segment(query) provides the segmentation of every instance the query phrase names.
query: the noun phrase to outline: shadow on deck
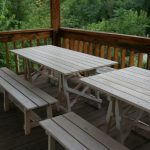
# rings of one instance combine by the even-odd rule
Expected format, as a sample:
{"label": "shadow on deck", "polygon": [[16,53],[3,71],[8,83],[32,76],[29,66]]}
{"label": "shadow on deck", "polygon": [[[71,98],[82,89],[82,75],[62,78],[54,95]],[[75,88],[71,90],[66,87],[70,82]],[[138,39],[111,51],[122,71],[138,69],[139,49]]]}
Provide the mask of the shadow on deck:
{"label": "shadow on deck", "polygon": [[[13,109],[8,112],[4,112],[3,107],[3,94],[0,94],[0,150],[47,150],[47,137],[43,129],[39,127],[37,127],[31,130],[31,134],[27,136],[24,135],[23,124],[23,113],[16,108]],[[101,110],[98,110],[88,104],[82,102],[76,105],[73,111],[82,117],[96,126],[102,130],[104,130],[106,125],[105,122],[105,117],[107,108],[105,103]],[[150,140],[149,139],[144,137],[137,132],[136,133],[135,131],[130,134],[125,143],[125,144],[129,149],[136,150],[149,150],[150,148]],[[49,84],[47,84],[46,80],[41,80],[35,83],[38,86],[47,92],[54,96],[56,96],[56,89],[51,87],[51,89],[49,88]],[[57,146],[57,150],[61,150],[62,148],[58,143]],[[53,114],[56,115],[56,113]]]}

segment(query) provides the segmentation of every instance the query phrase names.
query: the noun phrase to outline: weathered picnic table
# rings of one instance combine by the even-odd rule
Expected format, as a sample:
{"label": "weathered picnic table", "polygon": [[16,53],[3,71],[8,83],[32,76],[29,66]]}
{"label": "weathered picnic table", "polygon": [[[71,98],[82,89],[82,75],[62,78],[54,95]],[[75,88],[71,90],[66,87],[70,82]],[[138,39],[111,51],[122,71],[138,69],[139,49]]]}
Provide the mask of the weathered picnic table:
{"label": "weathered picnic table", "polygon": [[[85,88],[81,91],[78,90],[80,86],[80,84],[75,87],[76,88],[71,88],[69,87],[67,82],[69,77],[73,75],[80,77],[80,72],[87,72],[95,69],[100,67],[109,66],[116,64],[116,62],[109,60],[97,57],[79,52],[74,51],[50,45],[45,45],[47,46],[40,46],[29,48],[18,49],[16,50],[12,50],[12,52],[16,53],[16,54],[21,56],[26,59],[27,68],[29,68],[29,64],[28,62],[29,60],[35,62],[44,66],[48,68],[49,69],[56,71],[59,75],[59,88],[61,92],[63,90],[64,95],[66,96],[67,102],[67,111],[71,111],[71,107],[76,103],[77,99],[78,98],[74,99],[71,103],[69,96],[69,93],[73,93],[93,100],[97,102],[101,102],[101,100],[91,96],[85,93],[88,88],[88,87]],[[28,71],[28,75],[29,73],[31,71]],[[31,69],[26,69],[29,70]]]}
{"label": "weathered picnic table", "polygon": [[[120,102],[124,102],[128,104],[130,104],[127,110],[122,116],[127,115],[130,109],[132,110],[133,108],[132,109],[133,105],[138,110],[137,112],[137,116],[133,119],[133,124],[148,130],[150,131],[150,125],[140,121],[141,117],[143,116],[144,112],[150,113],[150,71],[148,70],[136,67],[132,66],[134,67],[131,67],[115,71],[112,71],[107,73],[96,75],[89,77],[82,78],[81,81],[95,88],[108,94],[109,104],[107,115],[106,119],[108,123],[109,126],[113,117],[114,117],[116,123],[116,127],[121,131],[121,123]],[[123,141],[125,137],[122,137]]]}

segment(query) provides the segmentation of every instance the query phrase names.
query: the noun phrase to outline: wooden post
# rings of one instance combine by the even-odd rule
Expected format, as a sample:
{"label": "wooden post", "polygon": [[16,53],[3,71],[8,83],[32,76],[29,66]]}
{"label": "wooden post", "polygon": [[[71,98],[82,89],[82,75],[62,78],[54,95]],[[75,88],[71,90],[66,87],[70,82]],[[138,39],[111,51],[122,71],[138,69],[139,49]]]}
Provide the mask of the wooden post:
{"label": "wooden post", "polygon": [[150,70],[150,53],[148,54],[147,63],[147,69]]}
{"label": "wooden post", "polygon": [[51,14],[51,26],[54,30],[53,34],[52,43],[54,45],[59,46],[61,45],[60,40],[59,32],[60,24],[60,1],[58,0],[50,0]]}

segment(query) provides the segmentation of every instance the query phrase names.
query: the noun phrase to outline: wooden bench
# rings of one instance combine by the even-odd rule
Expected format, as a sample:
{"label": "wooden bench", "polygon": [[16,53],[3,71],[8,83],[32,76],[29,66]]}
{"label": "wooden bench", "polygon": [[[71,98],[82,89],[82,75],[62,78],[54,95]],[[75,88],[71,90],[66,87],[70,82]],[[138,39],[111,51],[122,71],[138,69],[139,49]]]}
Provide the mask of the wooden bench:
{"label": "wooden bench", "polygon": [[57,100],[51,96],[44,92],[38,88],[37,88],[30,83],[21,78],[17,75],[11,71],[7,68],[0,68],[0,86],[2,87],[4,94],[4,110],[7,111],[10,109],[10,103],[13,102],[23,113],[24,111],[24,123],[25,135],[30,134],[30,130],[31,128],[36,126],[39,124],[39,120],[41,120],[41,118],[32,110],[45,107],[47,112],[47,117],[50,118],[52,117],[52,105],[57,103]]}
{"label": "wooden bench", "polygon": [[49,139],[48,140],[48,149],[50,150],[54,150],[55,146],[54,143],[54,139],[58,141],[63,147],[69,150],[127,150],[129,149],[125,147],[98,129],[94,126],[89,123],[74,113],[72,112],[65,114],[54,118],[45,120],[40,122],[40,125],[45,129],[47,134],[48,134]]}

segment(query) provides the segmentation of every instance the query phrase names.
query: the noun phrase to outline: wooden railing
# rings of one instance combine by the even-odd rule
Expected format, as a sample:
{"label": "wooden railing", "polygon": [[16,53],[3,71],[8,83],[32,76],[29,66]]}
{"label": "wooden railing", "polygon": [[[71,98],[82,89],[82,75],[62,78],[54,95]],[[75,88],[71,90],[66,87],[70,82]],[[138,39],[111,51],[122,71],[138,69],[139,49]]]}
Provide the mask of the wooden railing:
{"label": "wooden railing", "polygon": [[[11,58],[11,52],[10,54],[9,50],[13,49],[29,47],[41,45],[51,44],[53,33],[53,29],[39,29],[37,30],[26,30],[16,31],[4,32],[0,32],[0,43],[1,47],[0,51],[5,53],[6,61],[5,59],[5,64],[7,67],[11,67],[12,63],[9,61],[13,60]],[[18,74],[22,72],[20,68],[19,61],[22,61],[17,59],[19,58],[15,55],[13,62],[15,62],[14,67],[15,65],[16,73],[18,73]]]}
{"label": "wooden railing", "polygon": [[[133,36],[118,34],[109,33],[103,32],[93,32],[82,30],[73,29],[67,28],[60,28],[57,33],[52,29],[29,30],[20,31],[4,32],[0,32],[0,53],[2,50],[5,54],[5,64],[7,67],[11,67],[12,63],[15,63],[12,65],[16,68],[15,69],[18,74],[23,71],[23,67],[21,70],[20,68],[21,64],[20,62],[21,60],[23,65],[23,60],[18,59],[18,58],[15,54],[15,57],[12,57],[10,52],[8,51],[11,49],[30,47],[40,45],[52,44],[52,41],[55,41],[54,37],[55,38],[60,39],[60,42],[58,42],[59,46],[74,50],[81,52],[86,53],[100,57],[106,58],[107,59],[114,60],[119,62],[119,64],[114,66],[116,68],[123,68],[128,66],[132,66],[134,65],[140,67],[144,67],[148,69],[150,69],[150,38],[148,38]],[[12,58],[16,58],[13,61]]]}
{"label": "wooden railing", "polygon": [[62,47],[86,53],[105,58],[114,60],[119,62],[119,64],[114,66],[116,68],[123,68],[128,66],[132,66],[134,65],[140,67],[144,67],[150,69],[150,38],[139,37],[120,34],[109,33],[103,32],[93,32],[82,30],[66,28],[60,28],[61,44]]}

